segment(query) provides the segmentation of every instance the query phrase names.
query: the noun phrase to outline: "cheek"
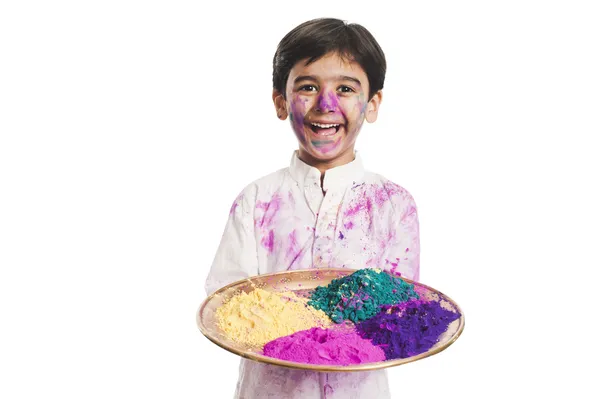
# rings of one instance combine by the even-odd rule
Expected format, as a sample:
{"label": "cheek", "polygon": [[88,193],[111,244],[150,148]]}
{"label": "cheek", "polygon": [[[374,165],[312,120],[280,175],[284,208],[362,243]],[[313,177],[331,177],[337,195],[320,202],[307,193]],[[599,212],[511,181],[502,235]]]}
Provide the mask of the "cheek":
{"label": "cheek", "polygon": [[290,104],[290,115],[293,125],[302,125],[306,113],[307,105],[308,100],[294,96]]}
{"label": "cheek", "polygon": [[348,110],[347,115],[348,119],[351,123],[349,125],[349,136],[356,136],[360,130],[364,121],[367,103],[358,98],[350,103],[346,109]]}
{"label": "cheek", "polygon": [[294,131],[299,139],[304,142],[304,119],[306,114],[307,104],[308,100],[294,96],[290,104],[290,120]]}
{"label": "cheek", "polygon": [[365,101],[365,98],[363,94],[362,94],[357,98],[356,108],[360,114],[361,118],[365,115],[368,104],[368,101]]}

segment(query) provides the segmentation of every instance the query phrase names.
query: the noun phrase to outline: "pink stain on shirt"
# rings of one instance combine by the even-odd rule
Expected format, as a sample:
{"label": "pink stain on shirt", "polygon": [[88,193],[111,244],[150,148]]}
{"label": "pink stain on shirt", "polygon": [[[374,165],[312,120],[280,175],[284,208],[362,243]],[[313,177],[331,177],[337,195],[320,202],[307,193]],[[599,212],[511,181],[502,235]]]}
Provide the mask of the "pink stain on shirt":
{"label": "pink stain on shirt", "polygon": [[265,249],[266,249],[269,254],[273,253],[274,243],[274,232],[271,228],[268,233],[269,234],[265,235],[261,241],[261,243]]}
{"label": "pink stain on shirt", "polygon": [[234,214],[236,209],[239,205],[239,204],[243,198],[243,195],[239,195],[233,203],[230,209],[230,215]]}
{"label": "pink stain on shirt", "polygon": [[372,215],[373,207],[373,202],[371,197],[370,197],[365,190],[362,195],[357,198],[344,213],[344,223],[345,227],[347,224],[356,222],[356,218],[360,217],[364,218],[367,223],[368,221],[368,230],[370,231],[372,226],[373,214]]}
{"label": "pink stain on shirt", "polygon": [[397,261],[393,262],[390,262],[390,261],[386,259],[386,266],[387,264],[391,265],[391,268],[389,269],[390,273],[398,275],[401,275],[401,273],[397,271],[400,259],[398,258],[394,259]]}
{"label": "pink stain on shirt", "polygon": [[295,263],[299,263],[303,256],[303,251],[298,242],[296,234],[296,230],[293,230],[288,236],[289,244],[286,253],[286,259],[291,260],[287,269],[290,270],[292,269]]}
{"label": "pink stain on shirt", "polygon": [[257,226],[263,228],[267,228],[271,226],[274,218],[279,210],[281,206],[281,198],[279,193],[275,193],[269,202],[256,201],[256,208],[264,211],[262,218],[256,220]]}
{"label": "pink stain on shirt", "polygon": [[414,206],[410,205],[405,210],[402,216],[401,217],[401,222],[403,222],[408,218],[416,213],[416,209]]}

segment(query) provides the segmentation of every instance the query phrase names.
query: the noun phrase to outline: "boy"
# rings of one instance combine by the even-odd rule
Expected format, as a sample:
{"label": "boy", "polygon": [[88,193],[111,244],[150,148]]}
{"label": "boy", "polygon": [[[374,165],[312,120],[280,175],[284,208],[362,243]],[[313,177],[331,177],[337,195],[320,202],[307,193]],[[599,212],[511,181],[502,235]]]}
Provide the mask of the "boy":
{"label": "boy", "polygon": [[[364,120],[371,123],[376,121],[381,100],[386,67],[384,54],[373,36],[362,26],[335,19],[316,19],[301,24],[286,35],[279,44],[273,62],[273,100],[278,118],[285,121],[288,117],[299,144],[299,149],[293,153],[290,166],[258,180],[245,188],[233,204],[223,236],[206,283],[208,295],[228,283],[254,275],[307,268],[344,267],[355,269],[377,267],[400,273],[406,278],[419,280],[419,233],[415,202],[407,191],[379,175],[365,171],[359,156],[354,150],[355,141]],[[242,359],[236,398],[390,398],[386,372],[382,370],[352,373],[320,373],[274,366]]]}

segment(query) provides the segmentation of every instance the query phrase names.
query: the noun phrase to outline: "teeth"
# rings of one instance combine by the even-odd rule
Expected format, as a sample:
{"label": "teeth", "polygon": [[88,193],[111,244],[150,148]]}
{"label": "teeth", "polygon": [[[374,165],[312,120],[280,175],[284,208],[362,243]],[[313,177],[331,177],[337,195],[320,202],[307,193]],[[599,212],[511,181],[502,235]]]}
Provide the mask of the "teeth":
{"label": "teeth", "polygon": [[328,124],[312,123],[312,125],[321,128],[326,128],[337,127],[340,125],[338,124]]}

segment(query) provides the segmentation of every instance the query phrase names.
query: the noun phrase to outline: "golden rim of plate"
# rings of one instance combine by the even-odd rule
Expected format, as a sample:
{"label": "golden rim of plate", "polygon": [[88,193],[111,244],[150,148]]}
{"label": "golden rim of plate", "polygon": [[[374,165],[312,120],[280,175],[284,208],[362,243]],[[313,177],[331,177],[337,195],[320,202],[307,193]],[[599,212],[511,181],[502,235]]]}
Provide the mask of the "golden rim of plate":
{"label": "golden rim of plate", "polygon": [[[205,299],[196,312],[196,323],[203,335],[215,344],[228,351],[241,357],[263,363],[291,368],[323,372],[344,372],[367,371],[392,367],[420,360],[439,353],[447,348],[457,340],[464,330],[465,322],[464,314],[456,302],[446,295],[439,291],[426,285],[400,276],[394,275],[415,286],[418,290],[437,295],[439,299],[448,302],[460,314],[460,318],[451,323],[446,332],[442,336],[447,335],[451,325],[455,325],[449,337],[444,337],[444,340],[437,343],[430,350],[411,357],[381,361],[382,362],[358,364],[346,366],[320,365],[292,362],[270,357],[245,349],[233,342],[229,343],[223,342],[216,337],[219,327],[210,328],[207,324],[206,308],[214,305],[216,298],[229,298],[245,288],[249,291],[248,287],[258,287],[268,290],[274,286],[266,287],[266,282],[275,280],[281,285],[294,281],[311,282],[312,288],[287,288],[292,291],[312,289],[318,285],[322,286],[327,284],[334,279],[354,273],[359,269],[339,268],[323,268],[321,269],[305,269],[265,274],[247,278],[234,282],[219,289]],[[320,280],[320,276],[333,277],[327,280]],[[282,289],[271,289],[270,291],[282,292]],[[315,286],[314,282],[321,282]]]}

